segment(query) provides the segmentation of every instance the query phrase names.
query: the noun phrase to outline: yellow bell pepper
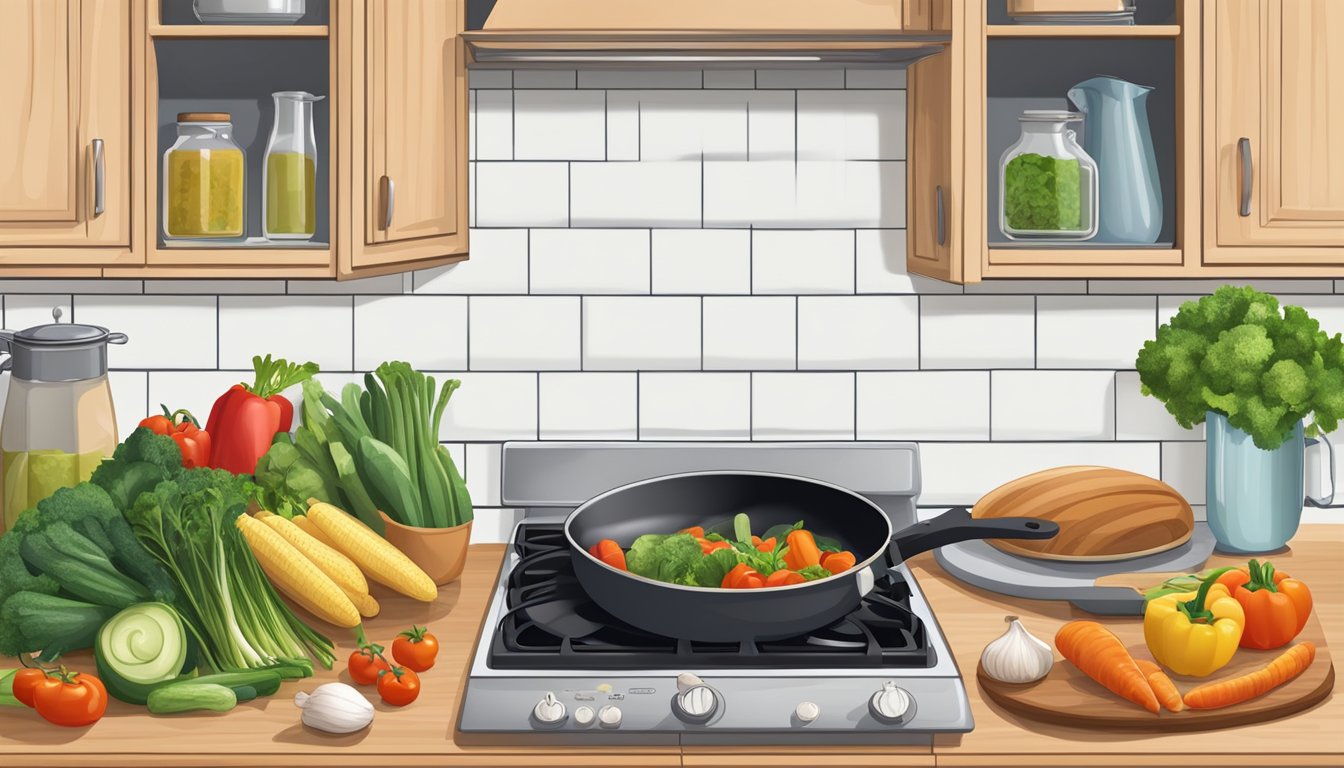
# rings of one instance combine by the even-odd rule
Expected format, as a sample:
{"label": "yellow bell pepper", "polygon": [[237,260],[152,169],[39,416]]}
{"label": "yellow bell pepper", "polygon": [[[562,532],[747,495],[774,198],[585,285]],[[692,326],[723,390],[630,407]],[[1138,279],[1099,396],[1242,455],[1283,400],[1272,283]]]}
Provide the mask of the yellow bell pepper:
{"label": "yellow bell pepper", "polygon": [[1238,648],[1245,624],[1244,610],[1230,594],[1226,586],[1210,579],[1203,582],[1197,592],[1170,594],[1150,600],[1146,605],[1144,619],[1144,633],[1147,646],[1157,661],[1179,674],[1198,677],[1208,676],[1228,663]]}

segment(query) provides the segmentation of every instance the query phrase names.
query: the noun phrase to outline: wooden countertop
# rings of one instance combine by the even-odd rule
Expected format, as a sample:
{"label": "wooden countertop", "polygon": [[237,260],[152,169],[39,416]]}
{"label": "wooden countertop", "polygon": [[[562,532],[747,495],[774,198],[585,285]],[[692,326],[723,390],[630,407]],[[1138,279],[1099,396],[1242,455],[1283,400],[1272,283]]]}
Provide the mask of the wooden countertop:
{"label": "wooden countertop", "polygon": [[[1344,719],[1344,699],[1331,698],[1310,711],[1269,724],[1210,732],[1169,736],[1095,733],[1022,720],[981,699],[973,675],[982,647],[1002,632],[1002,615],[1018,614],[1030,630],[1046,638],[1075,614],[1067,604],[1012,599],[987,593],[952,580],[925,554],[910,563],[950,644],[967,684],[976,729],[961,737],[939,738],[932,749],[908,747],[718,748],[706,747],[476,747],[456,744],[454,731],[464,676],[503,552],[503,545],[476,545],[461,581],[442,590],[439,600],[428,606],[382,595],[384,614],[366,624],[371,639],[381,643],[412,623],[429,624],[444,646],[437,666],[422,676],[423,692],[418,702],[400,711],[380,705],[372,728],[350,736],[325,736],[302,727],[291,694],[348,677],[329,671],[309,680],[286,683],[277,697],[246,703],[224,715],[158,717],[115,701],[102,721],[87,729],[64,729],[48,725],[29,710],[0,709],[0,764],[40,768],[44,766],[311,766],[510,765],[647,766],[1034,765],[1183,765],[1253,766],[1344,765],[1344,740],[1338,735]],[[1344,526],[1304,525],[1288,552],[1273,557],[1276,564],[1310,582],[1327,638],[1344,638]],[[354,641],[340,639],[336,669],[341,670]],[[68,659],[75,669],[90,669],[87,653]],[[346,633],[327,627],[330,636],[343,638]]]}

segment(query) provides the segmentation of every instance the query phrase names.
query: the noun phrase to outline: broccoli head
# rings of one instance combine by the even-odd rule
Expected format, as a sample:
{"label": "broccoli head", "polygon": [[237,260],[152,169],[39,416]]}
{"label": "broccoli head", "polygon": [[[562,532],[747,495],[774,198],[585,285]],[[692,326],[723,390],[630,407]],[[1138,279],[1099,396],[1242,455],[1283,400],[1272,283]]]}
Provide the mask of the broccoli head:
{"label": "broccoli head", "polygon": [[107,492],[117,510],[123,511],[129,509],[140,494],[153,488],[161,481],[173,479],[183,471],[180,449],[170,437],[155,434],[146,428],[138,428],[115,450],[112,458],[101,463],[91,476],[91,482]]}
{"label": "broccoli head", "polygon": [[142,462],[157,466],[173,477],[183,469],[181,451],[172,437],[156,434],[147,428],[141,427],[133,431],[131,435],[114,450],[112,462]]}

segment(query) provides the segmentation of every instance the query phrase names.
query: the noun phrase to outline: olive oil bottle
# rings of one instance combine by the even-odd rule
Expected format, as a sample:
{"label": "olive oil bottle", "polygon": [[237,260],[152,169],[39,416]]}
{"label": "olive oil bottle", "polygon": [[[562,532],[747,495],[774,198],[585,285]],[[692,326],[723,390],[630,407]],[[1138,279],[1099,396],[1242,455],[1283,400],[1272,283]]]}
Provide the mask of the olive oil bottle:
{"label": "olive oil bottle", "polygon": [[263,229],[266,239],[296,241],[309,241],[316,232],[317,193],[316,184],[317,155],[313,122],[313,104],[325,98],[301,91],[274,92],[275,121],[266,152],[263,192]]}

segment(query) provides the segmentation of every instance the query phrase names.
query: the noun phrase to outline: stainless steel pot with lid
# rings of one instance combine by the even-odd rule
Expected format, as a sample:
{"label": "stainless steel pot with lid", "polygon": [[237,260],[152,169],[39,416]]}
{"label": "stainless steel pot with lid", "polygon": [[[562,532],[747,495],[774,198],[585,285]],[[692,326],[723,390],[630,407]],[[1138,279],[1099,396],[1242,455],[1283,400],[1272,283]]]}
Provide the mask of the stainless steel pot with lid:
{"label": "stainless steel pot with lid", "polygon": [[0,354],[8,353],[8,358],[0,362],[0,371],[12,370],[15,377],[32,381],[56,382],[75,381],[96,378],[107,373],[107,344],[125,344],[129,338],[124,334],[112,332],[101,326],[70,323],[60,324],[61,310],[57,308],[53,310],[53,323],[41,325],[18,331],[0,330]]}
{"label": "stainless steel pot with lid", "polygon": [[0,330],[0,371],[12,370],[0,431],[0,490],[4,496],[0,531],[13,525],[18,516],[61,488],[70,487],[88,479],[103,458],[111,455],[119,439],[108,375],[107,345],[127,343],[127,336],[96,325],[60,323],[60,308],[53,311],[54,322],[18,331]]}

